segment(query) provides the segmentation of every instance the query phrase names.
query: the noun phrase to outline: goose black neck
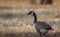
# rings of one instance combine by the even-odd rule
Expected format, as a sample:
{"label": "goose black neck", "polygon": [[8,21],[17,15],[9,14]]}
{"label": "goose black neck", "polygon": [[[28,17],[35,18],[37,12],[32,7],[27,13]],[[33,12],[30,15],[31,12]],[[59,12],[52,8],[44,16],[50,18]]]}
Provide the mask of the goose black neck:
{"label": "goose black neck", "polygon": [[37,21],[37,17],[35,13],[33,12],[34,19],[34,23],[38,22]]}

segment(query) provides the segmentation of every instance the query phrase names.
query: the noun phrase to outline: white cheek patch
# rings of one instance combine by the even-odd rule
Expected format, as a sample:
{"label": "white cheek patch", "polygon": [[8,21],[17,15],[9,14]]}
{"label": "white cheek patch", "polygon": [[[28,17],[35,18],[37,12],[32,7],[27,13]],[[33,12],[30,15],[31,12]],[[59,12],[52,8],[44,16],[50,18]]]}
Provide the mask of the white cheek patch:
{"label": "white cheek patch", "polygon": [[31,14],[33,15],[33,11]]}

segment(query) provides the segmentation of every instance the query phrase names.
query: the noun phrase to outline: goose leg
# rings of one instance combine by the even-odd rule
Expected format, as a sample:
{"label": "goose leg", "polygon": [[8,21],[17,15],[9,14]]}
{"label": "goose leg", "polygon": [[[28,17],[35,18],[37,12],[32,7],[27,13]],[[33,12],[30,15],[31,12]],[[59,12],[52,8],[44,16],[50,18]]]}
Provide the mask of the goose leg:
{"label": "goose leg", "polygon": [[40,29],[36,28],[36,30],[39,34],[40,37],[43,37],[43,35],[40,31]]}
{"label": "goose leg", "polygon": [[41,34],[39,29],[37,27],[36,30],[39,34],[40,37],[41,37]]}

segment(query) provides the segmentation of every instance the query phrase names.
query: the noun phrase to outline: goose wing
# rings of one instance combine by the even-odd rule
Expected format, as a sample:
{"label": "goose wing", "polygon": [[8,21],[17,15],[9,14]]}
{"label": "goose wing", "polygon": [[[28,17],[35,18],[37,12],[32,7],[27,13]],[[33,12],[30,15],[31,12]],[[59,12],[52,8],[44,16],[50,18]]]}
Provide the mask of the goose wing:
{"label": "goose wing", "polygon": [[36,23],[36,27],[39,28],[45,29],[48,30],[52,30],[52,29],[51,25],[50,25],[45,22],[39,22],[41,21],[37,22]]}

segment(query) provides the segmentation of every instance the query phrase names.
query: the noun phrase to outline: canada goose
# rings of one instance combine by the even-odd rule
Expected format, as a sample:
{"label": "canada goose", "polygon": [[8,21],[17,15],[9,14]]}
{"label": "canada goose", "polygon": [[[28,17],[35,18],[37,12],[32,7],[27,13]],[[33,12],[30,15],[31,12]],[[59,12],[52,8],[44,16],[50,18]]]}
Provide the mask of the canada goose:
{"label": "canada goose", "polygon": [[45,35],[46,35],[46,32],[47,34],[49,30],[53,30],[53,28],[51,27],[52,26],[46,23],[47,22],[37,21],[37,17],[34,11],[30,11],[27,15],[31,15],[31,13],[34,17],[34,22],[36,31],[38,32],[40,36]]}

